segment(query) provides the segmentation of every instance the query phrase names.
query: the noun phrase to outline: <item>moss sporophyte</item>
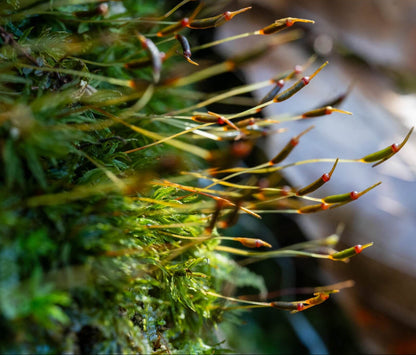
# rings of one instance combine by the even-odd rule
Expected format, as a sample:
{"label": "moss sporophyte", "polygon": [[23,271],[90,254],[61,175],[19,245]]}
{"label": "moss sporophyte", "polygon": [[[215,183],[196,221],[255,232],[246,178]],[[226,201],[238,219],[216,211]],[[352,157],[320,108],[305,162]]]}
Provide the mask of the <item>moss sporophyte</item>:
{"label": "moss sporophyte", "polygon": [[[213,1],[200,2],[184,0],[160,13],[162,1],[116,1],[43,1],[19,0],[0,3],[0,147],[1,151],[0,198],[0,348],[3,352],[213,353],[223,348],[213,329],[227,319],[227,314],[247,308],[270,307],[275,312],[300,312],[321,304],[343,288],[352,286],[351,282],[313,288],[309,296],[294,297],[292,301],[274,300],[248,301],[238,296],[240,286],[250,286],[264,296],[267,292],[263,278],[242,265],[269,258],[306,257],[345,262],[372,244],[357,245],[337,252],[338,235],[276,249],[268,236],[233,235],[228,227],[239,224],[241,213],[259,220],[264,213],[317,213],[350,203],[376,187],[378,183],[362,190],[328,196],[319,196],[319,188],[333,177],[336,183],[336,167],[345,163],[380,164],[391,158],[404,147],[411,134],[412,128],[402,142],[358,159],[320,158],[286,163],[295,147],[302,146],[301,137],[311,131],[296,132],[275,156],[255,166],[245,166],[241,162],[264,137],[286,132],[285,122],[307,119],[319,124],[319,116],[333,113],[352,114],[337,107],[344,97],[299,115],[280,117],[258,117],[263,108],[301,94],[307,85],[328,63],[319,63],[314,70],[315,57],[267,80],[209,94],[199,90],[201,82],[251,63],[274,47],[299,38],[298,25],[311,26],[314,20],[285,17],[253,32],[195,45],[198,33],[250,15],[251,7],[218,11]],[[328,163],[329,172],[304,187],[288,186],[272,178],[273,174],[298,165]],[[252,50],[216,63],[205,57],[202,50],[242,38],[248,41],[257,36],[267,39],[260,45],[253,44]],[[212,104],[230,105],[241,101],[246,107],[232,114],[209,109]],[[240,96],[268,86],[270,91],[260,102]],[[236,295],[224,294],[232,285]]]}

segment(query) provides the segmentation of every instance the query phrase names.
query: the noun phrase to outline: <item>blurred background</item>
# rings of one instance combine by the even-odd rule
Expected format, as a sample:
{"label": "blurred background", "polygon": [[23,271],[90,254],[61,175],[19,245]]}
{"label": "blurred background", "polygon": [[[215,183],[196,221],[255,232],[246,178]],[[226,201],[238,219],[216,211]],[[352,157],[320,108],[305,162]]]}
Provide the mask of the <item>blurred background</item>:
{"label": "blurred background", "polygon": [[[319,285],[353,278],[357,285],[333,297],[338,304],[319,307],[299,315],[277,316],[285,319],[272,318],[269,310],[263,315],[269,321],[258,319],[261,328],[242,327],[242,338],[237,341],[251,352],[290,353],[295,350],[313,353],[340,353],[415,354],[416,350],[416,137],[414,133],[407,144],[396,157],[375,168],[364,164],[343,164],[338,166],[330,182],[320,190],[320,196],[364,189],[380,180],[383,184],[359,200],[341,208],[298,218],[268,217],[269,231],[283,245],[297,242],[302,234],[308,238],[320,238],[334,233],[339,223],[346,223],[340,247],[373,241],[375,245],[349,263],[320,263],[300,261],[273,261],[279,265],[257,265],[258,269],[278,268],[282,278],[276,288],[310,286],[315,277]],[[274,156],[289,139],[310,125],[316,123],[316,128],[306,135],[288,159],[287,163],[310,158],[358,158],[395,143],[399,143],[416,121],[416,2],[412,0],[280,0],[241,0],[226,3],[226,10],[234,10],[251,5],[253,9],[217,29],[214,36],[221,38],[262,28],[278,19],[290,16],[315,20],[315,24],[295,24],[304,31],[301,39],[275,48],[262,58],[244,68],[237,75],[249,83],[270,79],[280,72],[293,69],[295,65],[305,63],[312,54],[318,54],[318,61],[306,73],[310,73],[326,59],[330,63],[302,92],[288,100],[268,107],[265,116],[288,113],[297,114],[320,106],[351,89],[341,108],[353,112],[353,116],[334,114],[312,121],[283,124],[288,132],[267,138],[263,147],[268,158]],[[289,168],[283,173],[293,186],[299,187],[306,185],[330,169],[330,163],[320,163]],[[217,50],[225,57],[247,50],[263,38],[257,37],[225,43]],[[242,222],[246,231],[259,231],[251,218]],[[268,92],[267,88],[254,94],[259,100]],[[290,348],[289,334],[294,336],[294,347]],[[257,337],[261,344],[253,345],[252,340]]]}

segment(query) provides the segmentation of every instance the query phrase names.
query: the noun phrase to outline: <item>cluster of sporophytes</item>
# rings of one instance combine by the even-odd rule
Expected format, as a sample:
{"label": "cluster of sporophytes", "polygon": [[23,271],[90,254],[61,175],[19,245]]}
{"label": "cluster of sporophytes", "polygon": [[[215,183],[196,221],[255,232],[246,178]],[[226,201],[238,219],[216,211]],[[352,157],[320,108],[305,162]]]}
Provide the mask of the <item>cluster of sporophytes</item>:
{"label": "cluster of sporophytes", "polygon": [[[0,178],[0,323],[1,352],[71,352],[210,353],[222,347],[213,330],[235,308],[270,307],[297,313],[319,304],[351,282],[317,288],[313,294],[290,302],[266,299],[267,292],[262,279],[233,260],[231,253],[246,257],[246,262],[277,257],[309,257],[345,262],[371,244],[357,245],[342,251],[335,251],[336,235],[278,250],[262,251],[272,246],[265,240],[227,235],[227,228],[238,222],[241,212],[258,219],[262,213],[312,213],[339,207],[356,199],[375,187],[378,183],[363,190],[322,197],[309,196],[331,178],[338,163],[349,162],[380,164],[398,152],[409,138],[410,132],[401,143],[357,159],[319,159],[284,165],[285,159],[309,129],[296,135],[269,161],[254,167],[236,166],[250,151],[259,138],[280,132],[273,127],[282,121],[308,119],[336,111],[341,98],[299,116],[259,118],[257,114],[265,107],[290,98],[308,84],[327,63],[321,65],[308,76],[302,76],[314,60],[268,80],[208,95],[195,89],[198,82],[241,66],[266,52],[270,47],[297,38],[297,32],[280,32],[298,22],[312,23],[307,19],[285,18],[257,31],[218,41],[224,42],[243,37],[260,36],[270,39],[250,52],[213,64],[193,58],[198,51],[219,44],[214,42],[192,47],[187,40],[191,32],[219,26],[249,10],[245,8],[222,13],[191,0],[184,0],[160,16],[164,1],[59,1],[9,0],[0,4],[0,143],[2,172]],[[307,186],[297,189],[280,185],[274,176],[289,166],[323,161],[331,163],[330,171]],[[208,111],[207,106],[216,102],[226,103],[242,102],[240,95],[267,86],[272,88],[260,104],[246,99],[247,109],[234,114]],[[231,287],[251,286],[259,292],[259,301],[247,301],[225,292]],[[187,17],[183,17],[184,5],[194,7]]]}

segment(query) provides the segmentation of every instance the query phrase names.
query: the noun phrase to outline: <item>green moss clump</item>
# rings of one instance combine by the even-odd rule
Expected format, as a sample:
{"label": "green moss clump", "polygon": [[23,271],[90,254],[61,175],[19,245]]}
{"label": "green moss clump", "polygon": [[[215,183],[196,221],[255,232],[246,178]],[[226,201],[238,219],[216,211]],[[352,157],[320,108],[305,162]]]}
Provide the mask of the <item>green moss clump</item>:
{"label": "green moss clump", "polygon": [[[237,281],[247,277],[247,273],[227,257],[214,250],[218,240],[192,243],[173,237],[177,234],[191,238],[203,235],[209,213],[200,213],[198,205],[200,197],[185,197],[182,191],[172,187],[152,186],[153,179],[172,176],[182,168],[203,166],[203,162],[177,149],[164,145],[128,155],[122,152],[154,142],[154,136],[139,133],[111,118],[117,117],[144,130],[162,135],[172,134],[172,128],[147,116],[185,107],[194,101],[161,86],[144,102],[140,100],[152,76],[150,67],[127,71],[123,63],[148,58],[134,33],[151,32],[155,27],[134,18],[154,15],[164,2],[146,1],[126,1],[109,5],[122,12],[93,13],[99,3],[79,6],[73,1],[56,2],[10,1],[0,4],[0,142],[2,173],[0,179],[0,351],[8,353],[55,353],[59,352],[142,353],[163,352],[210,353],[221,346],[212,329],[223,317],[221,308],[214,306],[216,298],[204,293],[209,290],[218,291],[231,276]],[[259,276],[249,275],[256,287],[265,288]],[[172,63],[167,62],[163,70],[172,70]],[[132,78],[138,84],[136,89],[130,88]],[[133,20],[119,21],[120,17]]]}

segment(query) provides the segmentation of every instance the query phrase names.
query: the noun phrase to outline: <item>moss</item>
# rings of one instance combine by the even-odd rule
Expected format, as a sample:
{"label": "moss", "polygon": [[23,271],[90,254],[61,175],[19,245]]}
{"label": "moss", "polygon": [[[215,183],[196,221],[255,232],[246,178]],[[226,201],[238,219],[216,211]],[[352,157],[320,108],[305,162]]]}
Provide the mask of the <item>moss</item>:
{"label": "moss", "polygon": [[[207,105],[197,103],[212,97],[186,84],[215,76],[202,69],[191,74],[191,65],[176,53],[178,46],[173,37],[157,40],[154,34],[162,28],[180,19],[180,7],[162,19],[159,1],[127,1],[111,3],[109,13],[101,1],[80,5],[71,0],[60,2],[22,0],[3,2],[0,6],[0,142],[2,172],[0,178],[0,331],[2,353],[54,353],[58,352],[101,353],[210,353],[226,349],[214,330],[218,324],[232,320],[242,309],[231,311],[229,296],[238,288],[248,289],[264,298],[267,292],[263,279],[234,261],[229,252],[255,258],[303,255],[330,259],[328,252],[315,253],[316,245],[297,245],[292,254],[279,251],[263,254],[221,244],[224,239],[239,241],[220,233],[236,221],[241,211],[254,215],[267,198],[269,203],[288,191],[279,185],[263,195],[261,180],[231,180],[231,174],[274,172],[281,170],[269,162],[250,169],[242,168],[219,175],[218,169],[231,167],[250,152],[255,141],[268,134],[269,121],[264,120],[235,132],[235,126],[220,126],[228,120],[209,114],[210,123],[197,126],[191,112]],[[304,201],[298,201],[290,193],[277,208],[301,214]],[[240,59],[237,64],[229,61],[214,67],[220,73],[244,64]],[[130,69],[124,63],[152,59],[145,67]],[[167,52],[159,81],[158,50]],[[213,189],[201,187],[200,178],[211,180]],[[219,187],[214,179],[225,175],[222,184],[231,188]],[[267,174],[270,184],[277,175]],[[312,307],[308,298],[303,306]]]}

